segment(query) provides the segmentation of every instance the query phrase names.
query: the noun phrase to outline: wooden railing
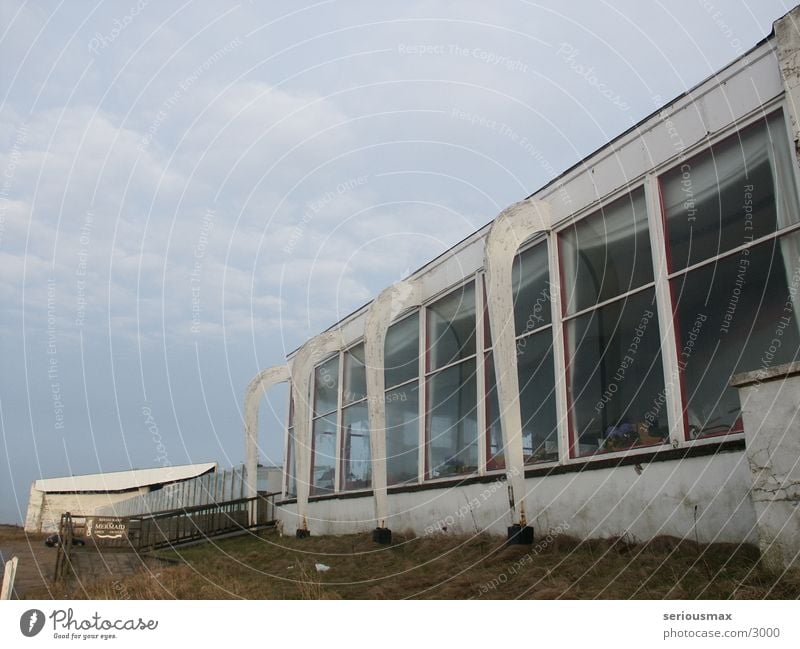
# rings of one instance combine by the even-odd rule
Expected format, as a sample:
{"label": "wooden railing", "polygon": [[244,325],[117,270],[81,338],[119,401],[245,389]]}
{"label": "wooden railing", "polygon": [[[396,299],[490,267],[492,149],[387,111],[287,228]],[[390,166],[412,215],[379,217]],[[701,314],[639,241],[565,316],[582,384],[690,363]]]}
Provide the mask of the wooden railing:
{"label": "wooden railing", "polygon": [[274,494],[252,498],[244,498],[220,503],[216,503],[152,514],[140,517],[131,517],[129,536],[131,545],[138,550],[149,550],[185,542],[216,536],[250,528],[271,525],[274,521]]}
{"label": "wooden railing", "polygon": [[275,521],[275,493],[262,493],[254,497],[128,517],[89,516],[66,513],[62,515],[59,529],[60,541],[56,558],[54,582],[62,581],[70,574],[72,566],[73,539],[78,539],[92,548],[115,549],[126,549],[141,552],[272,525]]}
{"label": "wooden railing", "polygon": [[60,540],[57,547],[57,551],[53,581],[55,583],[65,580],[72,570],[71,553],[73,546],[74,531],[72,514],[68,513],[64,513],[61,517],[58,534]]}

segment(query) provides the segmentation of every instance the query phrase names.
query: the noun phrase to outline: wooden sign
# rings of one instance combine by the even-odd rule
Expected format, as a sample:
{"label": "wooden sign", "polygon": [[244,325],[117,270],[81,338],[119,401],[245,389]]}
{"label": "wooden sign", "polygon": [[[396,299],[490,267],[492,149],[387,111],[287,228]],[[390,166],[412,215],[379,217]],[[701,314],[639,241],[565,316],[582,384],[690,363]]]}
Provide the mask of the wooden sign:
{"label": "wooden sign", "polygon": [[99,517],[87,517],[86,526],[86,536],[100,541],[109,540],[120,540],[128,538],[128,522],[127,518],[97,516]]}

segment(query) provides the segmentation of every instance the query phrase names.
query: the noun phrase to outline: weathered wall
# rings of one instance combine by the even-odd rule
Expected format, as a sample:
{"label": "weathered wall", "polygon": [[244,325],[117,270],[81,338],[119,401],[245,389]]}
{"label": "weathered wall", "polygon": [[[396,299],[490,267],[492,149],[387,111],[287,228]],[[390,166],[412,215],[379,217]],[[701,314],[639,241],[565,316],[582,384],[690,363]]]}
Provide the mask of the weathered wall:
{"label": "weathered wall", "polygon": [[[755,510],[749,496],[750,477],[746,458],[742,450],[694,458],[645,464],[638,470],[634,465],[525,479],[530,522],[538,535],[559,527],[568,534],[582,538],[600,538],[626,534],[640,540],[665,535],[697,539],[701,542],[757,543]],[[505,535],[511,521],[505,482],[490,482],[438,489],[430,489],[389,495],[389,527],[399,532],[410,529],[419,535],[446,530],[451,533],[473,533],[477,530]],[[367,532],[374,527],[372,500],[369,495],[359,498],[327,499],[308,503],[308,525],[313,535]],[[285,533],[293,534],[297,526],[296,505],[288,504],[279,508],[278,515]]]}
{"label": "weathered wall", "polygon": [[29,532],[57,532],[59,527],[62,514],[67,512],[90,515],[96,513],[97,508],[112,507],[116,504],[131,498],[131,492],[70,494],[54,493],[44,493],[32,487],[26,519],[25,530]]}
{"label": "weathered wall", "polygon": [[739,387],[750,474],[752,481],[751,495],[758,523],[758,537],[764,563],[773,570],[780,571],[787,567],[800,567],[800,362],[751,372],[735,376],[733,384]]}

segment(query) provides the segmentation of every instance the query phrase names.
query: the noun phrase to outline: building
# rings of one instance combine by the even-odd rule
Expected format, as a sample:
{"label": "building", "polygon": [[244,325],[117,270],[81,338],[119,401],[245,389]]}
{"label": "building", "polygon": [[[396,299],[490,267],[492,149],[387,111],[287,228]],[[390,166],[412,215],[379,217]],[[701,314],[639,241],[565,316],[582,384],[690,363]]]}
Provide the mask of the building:
{"label": "building", "polygon": [[796,561],[800,536],[800,439],[796,417],[800,397],[797,287],[800,282],[800,218],[797,157],[800,138],[800,11],[795,10],[777,22],[768,38],[707,80],[661,108],[441,256],[289,355],[286,364],[264,370],[251,382],[246,398],[246,447],[251,475],[256,460],[258,401],[262,391],[279,382],[291,382],[283,491],[278,513],[286,531],[300,535],[413,529],[417,534],[485,530],[505,535],[511,525],[532,526],[538,535],[556,528],[582,538],[625,534],[640,540],[666,534],[709,542],[757,543],[780,564]]}
{"label": "building", "polygon": [[197,478],[216,473],[216,463],[206,463],[154,468],[35,480],[32,484],[25,524],[25,532],[58,532],[62,513],[70,512],[74,514],[93,515],[107,509],[111,512],[120,507],[122,502],[149,496],[150,500],[156,496],[165,493]]}

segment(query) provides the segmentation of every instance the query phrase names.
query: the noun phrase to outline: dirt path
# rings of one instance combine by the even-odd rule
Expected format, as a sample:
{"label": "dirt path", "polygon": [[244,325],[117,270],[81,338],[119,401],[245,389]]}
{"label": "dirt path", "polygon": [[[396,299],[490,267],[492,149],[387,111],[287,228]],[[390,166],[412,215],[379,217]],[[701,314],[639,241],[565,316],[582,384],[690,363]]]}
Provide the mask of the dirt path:
{"label": "dirt path", "polygon": [[[54,594],[51,581],[54,571],[57,549],[44,546],[45,534],[27,534],[19,527],[0,525],[0,565],[15,555],[19,560],[13,596],[18,599],[33,598],[41,599],[62,596],[66,590],[59,588]],[[71,558],[75,575],[69,579],[66,591],[77,594],[100,581],[125,578],[141,571],[155,570],[169,564],[153,558],[141,557],[132,551],[101,549],[88,545],[74,548]]]}
{"label": "dirt path", "polygon": [[19,561],[15,583],[15,598],[20,599],[41,593],[42,598],[48,596],[55,563],[56,549],[45,547],[44,542],[47,534],[27,534],[19,527],[0,525],[0,561],[3,565],[6,561],[17,555]]}

